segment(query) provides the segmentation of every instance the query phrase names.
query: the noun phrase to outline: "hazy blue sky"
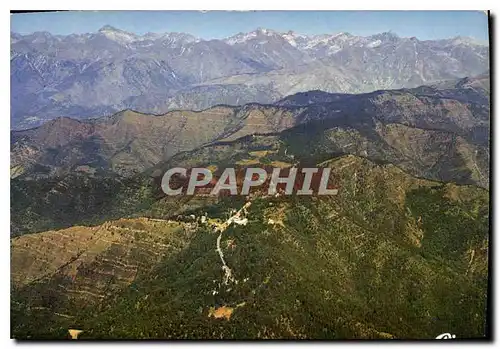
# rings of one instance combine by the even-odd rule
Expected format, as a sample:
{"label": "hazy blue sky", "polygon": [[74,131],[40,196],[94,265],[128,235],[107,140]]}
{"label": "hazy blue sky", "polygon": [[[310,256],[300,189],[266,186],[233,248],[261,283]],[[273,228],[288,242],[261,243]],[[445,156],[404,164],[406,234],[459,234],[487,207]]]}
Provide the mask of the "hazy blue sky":
{"label": "hazy blue sky", "polygon": [[457,36],[468,36],[483,40],[488,40],[488,20],[484,12],[460,11],[271,11],[236,12],[215,11],[207,12],[171,11],[74,11],[68,12],[16,14],[11,15],[11,30],[23,34],[39,31],[46,31],[56,34],[84,33],[95,32],[106,24],[141,35],[147,32],[186,32],[205,39],[226,37],[239,32],[247,32],[259,27],[283,31],[293,30],[299,33],[312,34],[347,32],[357,35],[366,35],[388,31],[392,31],[400,36],[407,37],[415,36],[420,39],[447,38]]}

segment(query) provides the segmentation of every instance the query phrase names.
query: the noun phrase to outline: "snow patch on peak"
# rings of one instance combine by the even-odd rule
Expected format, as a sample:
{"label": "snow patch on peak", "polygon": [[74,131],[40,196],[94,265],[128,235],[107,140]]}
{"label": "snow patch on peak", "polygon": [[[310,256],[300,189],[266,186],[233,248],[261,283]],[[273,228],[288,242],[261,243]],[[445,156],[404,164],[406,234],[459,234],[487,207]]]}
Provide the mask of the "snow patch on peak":
{"label": "snow patch on peak", "polygon": [[352,34],[351,34],[347,32],[340,32],[338,33],[333,35],[332,38],[347,38],[352,37]]}
{"label": "snow patch on peak", "polygon": [[259,28],[251,32],[245,33],[240,33],[231,37],[228,38],[224,41],[228,44],[231,45],[243,43],[253,39],[259,36],[274,36],[279,35],[278,33],[273,30],[261,28]]}
{"label": "snow patch on peak", "polygon": [[488,45],[488,43],[484,41],[470,37],[462,36],[457,36],[451,39],[451,43],[454,45]]}
{"label": "snow patch on peak", "polygon": [[274,35],[278,34],[273,30],[264,28],[260,28],[260,26],[256,31],[257,33],[267,35]]}
{"label": "snow patch on peak", "polygon": [[295,47],[299,46],[298,45],[297,40],[299,39],[303,39],[301,40],[307,39],[307,36],[295,33],[296,32],[290,31],[289,32],[281,34],[282,38],[288,42],[291,45]]}
{"label": "snow patch on peak", "polygon": [[99,30],[99,34],[100,33],[104,35],[109,39],[117,42],[123,44],[131,43],[140,39],[140,37],[132,33],[127,32],[113,27],[109,25],[105,25],[105,26],[100,29]]}
{"label": "snow patch on peak", "polygon": [[375,40],[375,41],[368,43],[366,46],[370,48],[374,48],[380,46],[382,42],[381,40]]}
{"label": "snow patch on peak", "polygon": [[99,29],[99,32],[112,31],[123,31],[121,30],[116,28],[110,25],[105,25]]}
{"label": "snow patch on peak", "polygon": [[244,33],[240,33],[225,40],[229,45],[235,45],[233,44],[243,43],[256,37],[257,35],[258,34],[254,31],[255,32]]}

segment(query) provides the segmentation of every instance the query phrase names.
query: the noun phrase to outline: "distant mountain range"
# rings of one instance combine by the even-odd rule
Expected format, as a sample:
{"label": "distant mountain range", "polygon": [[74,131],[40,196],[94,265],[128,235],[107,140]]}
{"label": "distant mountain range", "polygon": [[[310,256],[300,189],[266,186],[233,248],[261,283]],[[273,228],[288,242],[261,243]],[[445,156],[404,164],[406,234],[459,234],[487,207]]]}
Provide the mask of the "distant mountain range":
{"label": "distant mountain range", "polygon": [[11,33],[11,128],[22,129],[37,126],[52,118],[64,116],[82,119],[111,114],[129,108],[145,113],[163,114],[173,109],[202,110],[218,104],[239,105],[254,102],[266,104],[275,102],[287,95],[314,90],[336,93],[361,93],[382,89],[407,88],[484,73],[489,67],[489,47],[469,38],[458,37],[450,39],[421,41],[416,38],[401,38],[390,32],[364,37],[344,33],[307,36],[291,32],[283,33],[261,28],[248,33],[241,33],[222,40],[203,40],[184,33],[172,33],[136,35],[106,25],[96,33],[63,36],[42,32],[25,35]]}

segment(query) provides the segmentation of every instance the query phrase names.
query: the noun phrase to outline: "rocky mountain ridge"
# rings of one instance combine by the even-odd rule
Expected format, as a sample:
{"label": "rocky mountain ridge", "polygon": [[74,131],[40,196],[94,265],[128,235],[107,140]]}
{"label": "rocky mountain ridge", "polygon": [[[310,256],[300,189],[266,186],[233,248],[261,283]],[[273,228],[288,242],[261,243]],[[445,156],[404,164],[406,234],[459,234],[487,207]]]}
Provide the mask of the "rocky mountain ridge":
{"label": "rocky mountain ridge", "polygon": [[[127,110],[106,117],[84,120],[58,118],[37,128],[11,132],[11,178],[42,178],[62,176],[71,172],[110,173],[128,176],[140,173],[183,152],[188,152],[213,143],[233,141],[246,136],[284,133],[292,146],[303,139],[313,143],[316,138],[329,153],[342,152],[375,157],[380,160],[397,161],[387,154],[391,153],[398,158],[421,156],[428,152],[453,158],[459,152],[472,171],[475,183],[487,187],[490,119],[489,112],[489,78],[479,77],[410,89],[378,91],[364,94],[332,94],[322,91],[312,91],[289,96],[273,105],[253,103],[235,107],[221,105],[198,112],[177,110],[163,115],[149,115]],[[297,147],[297,154],[315,150],[302,144],[303,148]],[[348,138],[339,134],[339,130],[353,134]],[[338,145],[327,144],[324,139],[329,139]],[[375,143],[378,150],[373,153]],[[421,149],[416,151],[417,142]],[[359,148],[356,152],[352,144]],[[410,149],[417,152],[412,155]]]}
{"label": "rocky mountain ridge", "polygon": [[37,126],[49,119],[62,116],[82,118],[101,116],[129,108],[146,113],[162,114],[174,109],[187,109],[202,110],[217,104],[241,105],[247,102],[272,103],[289,94],[318,89],[329,92],[356,93],[385,89],[412,87],[444,80],[476,75],[485,72],[489,64],[489,47],[465,38],[421,41],[415,38],[401,38],[392,33],[385,33],[364,37],[345,34],[306,36],[293,33],[281,33],[266,29],[261,29],[222,40],[203,40],[184,33],[167,33],[138,35],[107,26],[96,33],[61,36],[43,32],[26,35],[11,33],[11,121],[13,129],[23,129]]}

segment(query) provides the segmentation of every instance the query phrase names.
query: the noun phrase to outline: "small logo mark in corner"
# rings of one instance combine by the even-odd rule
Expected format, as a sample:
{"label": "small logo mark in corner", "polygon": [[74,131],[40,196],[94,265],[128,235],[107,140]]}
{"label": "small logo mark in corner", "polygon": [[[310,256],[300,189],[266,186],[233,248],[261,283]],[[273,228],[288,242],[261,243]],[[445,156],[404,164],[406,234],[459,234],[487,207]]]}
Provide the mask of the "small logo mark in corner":
{"label": "small logo mark in corner", "polygon": [[456,337],[456,335],[448,333],[444,333],[439,335],[435,338],[438,339],[455,339]]}

